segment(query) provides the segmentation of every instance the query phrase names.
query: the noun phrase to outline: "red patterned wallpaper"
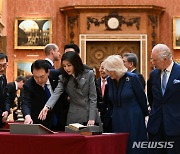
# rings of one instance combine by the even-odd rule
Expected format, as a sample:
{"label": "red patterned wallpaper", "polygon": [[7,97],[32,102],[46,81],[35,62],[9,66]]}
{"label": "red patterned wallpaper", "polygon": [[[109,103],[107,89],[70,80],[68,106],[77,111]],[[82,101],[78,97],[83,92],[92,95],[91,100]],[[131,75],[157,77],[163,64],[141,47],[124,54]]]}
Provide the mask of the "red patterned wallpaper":
{"label": "red patterned wallpaper", "polygon": [[[25,50],[21,49],[17,50],[14,49],[14,25],[15,17],[21,16],[24,17],[43,17],[45,16],[52,17],[53,27],[53,42],[57,44],[60,48],[61,53],[63,53],[63,47],[65,43],[65,32],[64,19],[62,14],[60,14],[59,9],[61,7],[71,5],[155,5],[163,7],[166,9],[161,19],[160,26],[160,43],[165,43],[172,48],[172,33],[173,29],[172,26],[172,22],[173,16],[180,16],[180,1],[178,0],[169,1],[161,0],[7,0],[7,22],[5,26],[7,33],[7,53],[9,57],[9,66],[7,72],[8,81],[14,81],[13,75],[14,67],[14,60],[23,60],[30,59],[27,55],[39,55],[38,58],[44,58],[43,50]],[[174,50],[174,55],[175,59],[180,59],[180,50]],[[35,60],[38,57],[30,57]]]}

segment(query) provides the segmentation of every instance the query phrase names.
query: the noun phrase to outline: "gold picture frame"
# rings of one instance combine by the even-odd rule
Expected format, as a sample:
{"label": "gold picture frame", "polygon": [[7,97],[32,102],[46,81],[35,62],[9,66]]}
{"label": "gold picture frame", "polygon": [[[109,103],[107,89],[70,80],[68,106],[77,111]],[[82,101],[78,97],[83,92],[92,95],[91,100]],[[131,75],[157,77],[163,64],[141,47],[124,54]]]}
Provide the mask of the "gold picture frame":
{"label": "gold picture frame", "polygon": [[45,45],[52,42],[52,19],[49,17],[38,18],[30,17],[17,17],[15,20],[15,24],[14,37],[15,35],[14,48],[17,49],[43,49]]}
{"label": "gold picture frame", "polygon": [[179,64],[180,64],[180,59],[174,59],[175,62]]}
{"label": "gold picture frame", "polygon": [[16,60],[14,63],[14,79],[16,79],[18,75],[19,77],[21,75],[26,77],[27,76],[31,76],[32,75],[31,71],[31,67],[32,63],[36,60],[32,60],[31,59],[27,60]]}
{"label": "gold picture frame", "polygon": [[180,16],[178,17],[174,17],[173,20],[173,49],[180,49]]}

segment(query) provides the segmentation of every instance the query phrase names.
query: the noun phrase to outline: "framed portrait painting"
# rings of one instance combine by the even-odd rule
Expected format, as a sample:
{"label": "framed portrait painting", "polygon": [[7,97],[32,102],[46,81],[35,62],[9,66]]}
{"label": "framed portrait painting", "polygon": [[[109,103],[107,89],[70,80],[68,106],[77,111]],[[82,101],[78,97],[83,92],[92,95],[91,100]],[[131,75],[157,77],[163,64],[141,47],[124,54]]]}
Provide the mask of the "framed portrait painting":
{"label": "framed portrait painting", "polygon": [[15,38],[14,47],[16,49],[43,49],[45,45],[52,42],[52,22],[51,18],[48,17],[40,18],[17,17],[15,20],[15,29],[14,34]]}
{"label": "framed portrait painting", "polygon": [[27,77],[27,76],[31,76],[32,75],[31,70],[31,66],[34,61],[35,60],[24,60],[26,61],[20,60],[16,60],[14,64],[14,77],[16,80],[16,77],[21,75]]}
{"label": "framed portrait painting", "polygon": [[173,20],[173,48],[176,49],[180,49],[180,16],[178,17],[174,17]]}

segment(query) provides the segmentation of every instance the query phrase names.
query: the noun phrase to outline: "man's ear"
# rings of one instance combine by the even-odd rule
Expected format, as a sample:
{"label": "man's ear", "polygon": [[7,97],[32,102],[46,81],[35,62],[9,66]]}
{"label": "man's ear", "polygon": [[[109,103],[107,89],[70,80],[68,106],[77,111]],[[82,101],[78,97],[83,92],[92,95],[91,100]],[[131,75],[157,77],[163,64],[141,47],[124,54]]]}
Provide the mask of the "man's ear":
{"label": "man's ear", "polygon": [[50,73],[50,69],[48,69],[48,77]]}
{"label": "man's ear", "polygon": [[131,68],[132,66],[133,68],[133,62],[129,62]]}
{"label": "man's ear", "polygon": [[54,54],[54,50],[53,49],[49,52],[52,54]]}

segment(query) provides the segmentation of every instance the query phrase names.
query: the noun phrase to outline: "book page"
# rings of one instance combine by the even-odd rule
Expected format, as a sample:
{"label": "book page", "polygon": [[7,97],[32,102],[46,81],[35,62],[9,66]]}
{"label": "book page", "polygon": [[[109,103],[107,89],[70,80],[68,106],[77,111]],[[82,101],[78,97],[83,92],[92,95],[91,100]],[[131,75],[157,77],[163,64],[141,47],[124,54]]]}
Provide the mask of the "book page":
{"label": "book page", "polygon": [[86,128],[88,126],[85,126],[79,123],[72,123],[74,124],[69,124],[69,126],[68,127],[75,130],[79,130],[83,128]]}

